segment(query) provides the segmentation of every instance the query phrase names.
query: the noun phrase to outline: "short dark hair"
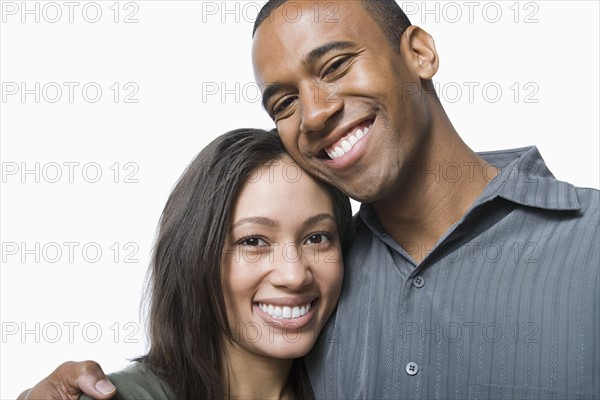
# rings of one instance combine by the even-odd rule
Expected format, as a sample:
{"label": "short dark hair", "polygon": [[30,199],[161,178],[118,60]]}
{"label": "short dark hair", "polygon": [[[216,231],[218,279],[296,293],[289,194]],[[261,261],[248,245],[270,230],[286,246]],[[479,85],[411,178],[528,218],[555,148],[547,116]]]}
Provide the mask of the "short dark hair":
{"label": "short dark hair", "polygon": [[[222,372],[224,340],[233,338],[229,327],[221,281],[221,264],[235,198],[243,185],[256,170],[287,155],[277,132],[254,129],[239,129],[221,135],[202,150],[189,165],[175,186],[164,208],[152,257],[147,292],[148,299],[150,348],[147,355],[138,359],[169,384],[178,398],[224,399]],[[331,196],[342,249],[347,246],[351,233],[351,210],[348,198],[335,188],[324,184]],[[297,398],[309,398],[313,396],[302,359],[296,359],[290,374],[290,386]]]}
{"label": "short dark hair", "polygon": [[[404,32],[411,24],[409,19],[397,3],[393,0],[359,0],[362,6],[376,23],[383,33],[390,45],[399,52],[399,48],[398,44],[401,37]],[[290,0],[269,0],[260,11],[256,19],[253,30],[253,36],[262,22],[270,16],[273,11]]]}

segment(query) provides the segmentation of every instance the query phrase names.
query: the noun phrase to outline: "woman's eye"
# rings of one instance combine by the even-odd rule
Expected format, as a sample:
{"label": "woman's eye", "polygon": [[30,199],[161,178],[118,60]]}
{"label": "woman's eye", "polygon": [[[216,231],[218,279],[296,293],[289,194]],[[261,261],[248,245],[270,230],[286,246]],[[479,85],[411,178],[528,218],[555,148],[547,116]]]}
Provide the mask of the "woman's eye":
{"label": "woman's eye", "polygon": [[322,233],[316,233],[311,235],[307,238],[306,242],[310,244],[318,244],[330,242],[330,237],[328,234]]}
{"label": "woman's eye", "polygon": [[267,245],[267,243],[262,239],[258,237],[246,237],[248,238],[244,238],[239,241],[238,240],[238,244],[245,246],[255,247]]}

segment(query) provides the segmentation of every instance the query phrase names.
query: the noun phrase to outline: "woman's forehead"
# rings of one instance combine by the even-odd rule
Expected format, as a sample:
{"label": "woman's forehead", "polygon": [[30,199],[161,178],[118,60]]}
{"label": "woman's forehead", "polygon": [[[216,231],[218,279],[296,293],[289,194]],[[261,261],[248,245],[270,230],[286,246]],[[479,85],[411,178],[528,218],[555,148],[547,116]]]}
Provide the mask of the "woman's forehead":
{"label": "woman's forehead", "polygon": [[264,214],[291,211],[298,213],[299,209],[311,213],[317,211],[324,212],[332,210],[331,198],[326,188],[288,156],[285,155],[264,165],[251,173],[239,193],[233,210],[234,215],[259,212]]}

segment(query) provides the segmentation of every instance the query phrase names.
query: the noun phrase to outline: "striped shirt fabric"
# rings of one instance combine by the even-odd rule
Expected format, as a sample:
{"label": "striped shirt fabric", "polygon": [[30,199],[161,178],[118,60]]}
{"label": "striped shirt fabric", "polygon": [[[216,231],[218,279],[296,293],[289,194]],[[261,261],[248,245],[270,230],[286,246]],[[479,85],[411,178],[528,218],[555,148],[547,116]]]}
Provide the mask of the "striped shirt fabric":
{"label": "striped shirt fabric", "polygon": [[356,217],[357,232],[345,262],[344,286],[337,310],[323,331],[316,346],[306,359],[316,398],[342,399],[600,399],[600,211],[600,199],[598,190],[578,188],[554,178],[535,147],[520,149],[480,153],[481,157],[501,170],[467,212],[439,241],[418,267],[403,248],[384,232],[372,208],[364,204]]}

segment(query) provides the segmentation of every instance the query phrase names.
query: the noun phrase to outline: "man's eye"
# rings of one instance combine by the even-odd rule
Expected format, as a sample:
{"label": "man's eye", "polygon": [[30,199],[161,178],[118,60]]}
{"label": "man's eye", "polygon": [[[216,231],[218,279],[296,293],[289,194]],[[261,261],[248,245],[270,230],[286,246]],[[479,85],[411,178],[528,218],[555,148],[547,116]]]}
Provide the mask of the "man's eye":
{"label": "man's eye", "polygon": [[329,234],[325,233],[315,233],[313,234],[312,234],[307,238],[306,243],[311,244],[316,244],[327,243],[331,241],[331,238]]}
{"label": "man's eye", "polygon": [[249,236],[251,237],[246,237],[241,239],[236,243],[243,246],[247,246],[254,247],[263,246],[267,245],[266,241],[258,237],[254,236]]}
{"label": "man's eye", "polygon": [[323,74],[323,78],[336,71],[344,64],[345,64],[349,57],[344,57],[340,58],[334,62],[325,70]]}
{"label": "man's eye", "polygon": [[276,104],[273,110],[273,115],[278,115],[286,110],[289,106],[293,104],[293,103],[296,99],[297,98],[293,96],[289,96],[284,99]]}

